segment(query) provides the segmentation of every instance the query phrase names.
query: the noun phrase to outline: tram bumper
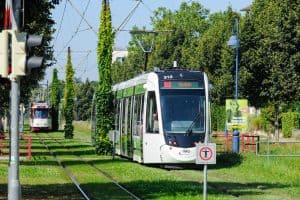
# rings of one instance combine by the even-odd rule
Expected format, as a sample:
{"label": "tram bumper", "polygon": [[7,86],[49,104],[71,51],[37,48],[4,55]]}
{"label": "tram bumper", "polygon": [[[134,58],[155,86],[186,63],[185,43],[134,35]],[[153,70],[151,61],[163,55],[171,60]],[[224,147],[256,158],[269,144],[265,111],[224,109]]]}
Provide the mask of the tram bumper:
{"label": "tram bumper", "polygon": [[196,155],[195,156],[196,151],[195,147],[187,148],[181,148],[167,145],[164,145],[160,147],[161,152],[161,159],[162,163],[195,163]]}

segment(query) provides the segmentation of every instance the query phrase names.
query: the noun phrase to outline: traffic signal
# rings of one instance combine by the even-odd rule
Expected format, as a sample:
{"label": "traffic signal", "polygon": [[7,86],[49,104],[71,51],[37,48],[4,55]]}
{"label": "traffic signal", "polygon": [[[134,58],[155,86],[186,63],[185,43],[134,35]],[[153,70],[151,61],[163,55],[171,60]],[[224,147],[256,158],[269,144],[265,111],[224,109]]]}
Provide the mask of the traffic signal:
{"label": "traffic signal", "polygon": [[10,45],[9,47],[10,41],[9,43],[10,36],[9,32],[6,30],[2,30],[4,31],[0,32],[0,75],[3,79],[4,78],[8,77],[8,69],[10,64],[9,62],[10,50],[9,52]]}
{"label": "traffic signal", "polygon": [[31,69],[40,67],[41,66],[43,61],[43,57],[32,56],[31,57],[30,52],[33,47],[40,46],[42,43],[42,36],[32,35],[25,33],[23,33],[17,32],[13,30],[11,31],[12,39],[12,45],[11,43],[12,49],[11,55],[12,63],[12,71],[11,76],[24,76],[30,73]]}

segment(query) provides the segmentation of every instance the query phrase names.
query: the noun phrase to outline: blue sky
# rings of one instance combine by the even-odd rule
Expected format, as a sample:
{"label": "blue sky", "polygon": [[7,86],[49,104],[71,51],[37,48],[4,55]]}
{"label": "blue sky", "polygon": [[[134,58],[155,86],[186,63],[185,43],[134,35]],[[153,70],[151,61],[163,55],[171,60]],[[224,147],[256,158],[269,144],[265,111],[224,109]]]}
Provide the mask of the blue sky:
{"label": "blue sky", "polygon": [[[54,54],[58,63],[47,70],[47,74],[45,78],[51,82],[52,78],[52,72],[53,68],[57,68],[59,72],[59,78],[63,80],[65,79],[65,75],[64,71],[66,63],[66,57],[67,47],[70,46],[72,51],[72,63],[75,70],[75,77],[81,78],[84,82],[87,78],[90,80],[98,80],[97,61],[96,53],[97,39],[96,31],[98,33],[99,19],[102,0],[64,0],[52,11],[52,16],[56,23],[55,27],[57,31],[53,35],[54,38],[53,43],[55,52]],[[151,30],[150,17],[155,9],[159,7],[166,7],[172,10],[177,10],[182,2],[191,2],[188,0],[143,0],[138,6],[130,19],[122,29],[129,30],[135,25],[139,27],[145,26]],[[138,2],[135,0],[110,0],[110,4],[112,16],[113,27],[116,28],[120,26],[129,13]],[[251,4],[253,0],[199,0],[199,2],[212,13],[225,10],[230,6],[236,11],[237,11]],[[127,44],[130,39],[130,35],[127,31],[122,31],[117,34],[115,42],[115,46],[121,48],[126,48]],[[81,16],[85,18],[82,20]]]}

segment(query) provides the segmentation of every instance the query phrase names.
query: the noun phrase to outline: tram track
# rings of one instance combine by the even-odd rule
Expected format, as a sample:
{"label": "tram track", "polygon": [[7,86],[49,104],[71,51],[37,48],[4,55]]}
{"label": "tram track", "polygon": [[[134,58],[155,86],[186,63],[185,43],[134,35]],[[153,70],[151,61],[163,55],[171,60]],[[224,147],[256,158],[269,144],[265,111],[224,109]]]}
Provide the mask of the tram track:
{"label": "tram track", "polygon": [[60,166],[61,166],[66,175],[70,178],[72,182],[76,187],[77,189],[80,193],[82,197],[86,200],[90,200],[89,196],[87,194],[80,186],[80,184],[76,179],[72,172],[69,170],[67,168],[63,163],[55,154],[48,146],[42,138],[38,136],[38,137],[40,141],[46,148],[58,164]]}
{"label": "tram track", "polygon": [[[51,140],[60,145],[64,148],[68,149],[72,154],[74,156],[78,159],[78,161],[84,162],[87,165],[93,168],[96,172],[102,176],[103,176],[111,182],[121,190],[128,194],[131,198],[138,200],[142,199],[140,198],[136,195],[130,191],[123,185],[121,184],[117,181],[110,175],[95,165],[92,161],[88,161],[83,158],[79,155],[77,155],[72,151],[70,147],[67,146],[60,141],[56,138],[54,138],[49,135],[48,135]],[[39,137],[40,140],[50,153],[55,159],[58,163],[64,170],[64,171],[76,186],[76,187],[83,197],[85,199],[90,199],[85,191],[81,188],[79,183],[76,179],[75,177],[67,168],[63,163],[62,161],[58,159],[54,152],[49,148],[43,139]]]}

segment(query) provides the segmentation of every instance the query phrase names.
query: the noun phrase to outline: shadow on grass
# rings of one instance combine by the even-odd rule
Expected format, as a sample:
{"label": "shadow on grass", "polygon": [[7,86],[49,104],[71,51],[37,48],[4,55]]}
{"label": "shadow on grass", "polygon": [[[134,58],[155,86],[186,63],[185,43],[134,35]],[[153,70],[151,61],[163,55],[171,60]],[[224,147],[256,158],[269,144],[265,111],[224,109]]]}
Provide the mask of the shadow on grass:
{"label": "shadow on grass", "polygon": [[[57,184],[37,185],[25,185],[21,184],[21,199],[26,200],[38,200],[43,199],[60,200],[77,200],[82,199],[79,193],[76,189],[76,187],[72,184]],[[7,185],[0,184],[0,199],[6,199],[7,195]]]}
{"label": "shadow on grass", "polygon": [[[94,149],[78,150],[68,150],[68,149],[57,151],[59,150],[53,150],[50,148],[52,152],[54,152],[55,155],[59,156],[76,155],[96,155],[95,151]],[[47,151],[35,151],[33,148],[32,153],[32,155],[35,156],[47,156],[52,155]]]}
{"label": "shadow on grass", "polygon": [[[199,182],[187,181],[171,181],[167,180],[149,181],[135,181],[120,183],[123,187],[142,199],[156,199],[160,198],[165,199],[180,199],[184,197],[192,199],[199,199],[202,195],[202,186]],[[214,182],[208,184],[208,196],[213,195],[221,198],[227,195],[229,197],[241,197],[245,195],[254,197],[258,200],[260,195],[266,195],[265,191],[258,188],[263,187],[264,189],[285,188],[290,186],[280,184],[262,183],[252,183],[246,184],[222,182]],[[22,185],[22,199],[29,199],[33,200],[38,199],[82,199],[76,189],[75,186],[69,183],[67,184],[46,184],[32,185]],[[132,199],[128,194],[118,188],[112,182],[84,183],[80,185],[90,198],[91,199]],[[0,199],[7,196],[7,186],[3,184],[0,184]]]}
{"label": "shadow on grass", "polygon": [[[47,145],[52,149],[56,149],[71,148],[95,148],[91,145],[87,144],[76,144],[72,145],[68,144],[63,145],[59,145],[55,144],[57,145]],[[44,145],[42,144],[38,144],[40,145],[32,145],[32,148],[33,150],[38,149],[46,149]]]}
{"label": "shadow on grass", "polygon": [[[241,164],[243,160],[243,156],[239,154],[233,153],[225,153],[217,155],[216,162],[217,163],[213,165],[209,165],[209,169],[215,169],[228,168],[240,165]],[[148,164],[147,166],[158,168],[168,169],[173,170],[180,170],[189,169],[198,170],[202,170],[204,165],[197,165],[193,163],[189,164]]]}
{"label": "shadow on grass", "polygon": [[[125,164],[123,163],[128,163],[129,161],[121,159],[117,159],[113,160],[109,158],[105,159],[101,159],[100,157],[99,159],[95,158],[97,159],[85,160],[87,161],[77,160],[65,160],[61,162],[67,166],[74,165],[86,165],[87,163],[96,165],[99,164],[107,164],[107,163],[111,164],[112,163],[118,165]],[[47,157],[35,157],[34,159],[29,161],[27,160],[21,161],[21,165],[31,166],[32,165],[58,165],[56,161],[54,160],[48,160]]]}
{"label": "shadow on grass", "polygon": [[[172,199],[178,196],[189,196],[193,197],[198,195],[202,196],[201,192],[203,189],[202,183],[191,181],[169,181],[164,180],[160,181],[139,181],[126,183],[125,187],[137,194],[142,194],[142,199],[154,199],[158,198],[165,197],[165,199]],[[238,197],[246,195],[248,196],[250,195],[257,196],[257,200],[259,195],[265,194],[265,191],[257,188],[271,189],[278,188],[286,188],[290,186],[281,184],[261,183],[250,183],[250,184],[222,182],[209,182],[208,185],[208,195],[221,195],[219,196],[227,195],[231,196]]]}
{"label": "shadow on grass", "polygon": [[[217,156],[217,164],[215,165],[209,165],[209,168],[212,169],[231,168],[229,167],[237,166],[241,164],[243,159],[242,155],[233,153],[225,153],[227,154],[222,154]],[[90,155],[94,155],[96,156],[95,150],[93,149],[79,150],[67,150],[69,149],[58,151],[59,150],[55,150],[51,149],[55,154],[57,156],[71,156],[76,155],[81,156]],[[158,164],[154,164],[152,165],[145,165],[148,166],[157,168],[176,169],[190,169],[201,170],[203,169],[203,165],[190,164],[172,164],[168,165],[168,164],[164,165]],[[49,162],[46,160],[42,157],[51,156],[49,152],[47,151],[36,151],[36,152],[33,150],[32,154],[36,160],[32,162],[42,164],[45,162]],[[132,162],[131,160],[124,158],[116,157],[116,159],[115,160],[109,159],[102,159],[100,155],[99,157],[95,159],[91,162],[95,162],[95,164],[105,162],[120,162],[117,160],[122,160],[122,162]],[[79,161],[73,160],[69,162],[72,163],[81,162]],[[30,164],[30,161],[26,161],[29,162]]]}
{"label": "shadow on grass", "polygon": [[237,166],[241,164],[243,160],[243,156],[240,154],[230,152],[228,153],[224,153],[217,155],[216,162],[216,164],[210,166],[211,169],[228,168],[235,166]]}

